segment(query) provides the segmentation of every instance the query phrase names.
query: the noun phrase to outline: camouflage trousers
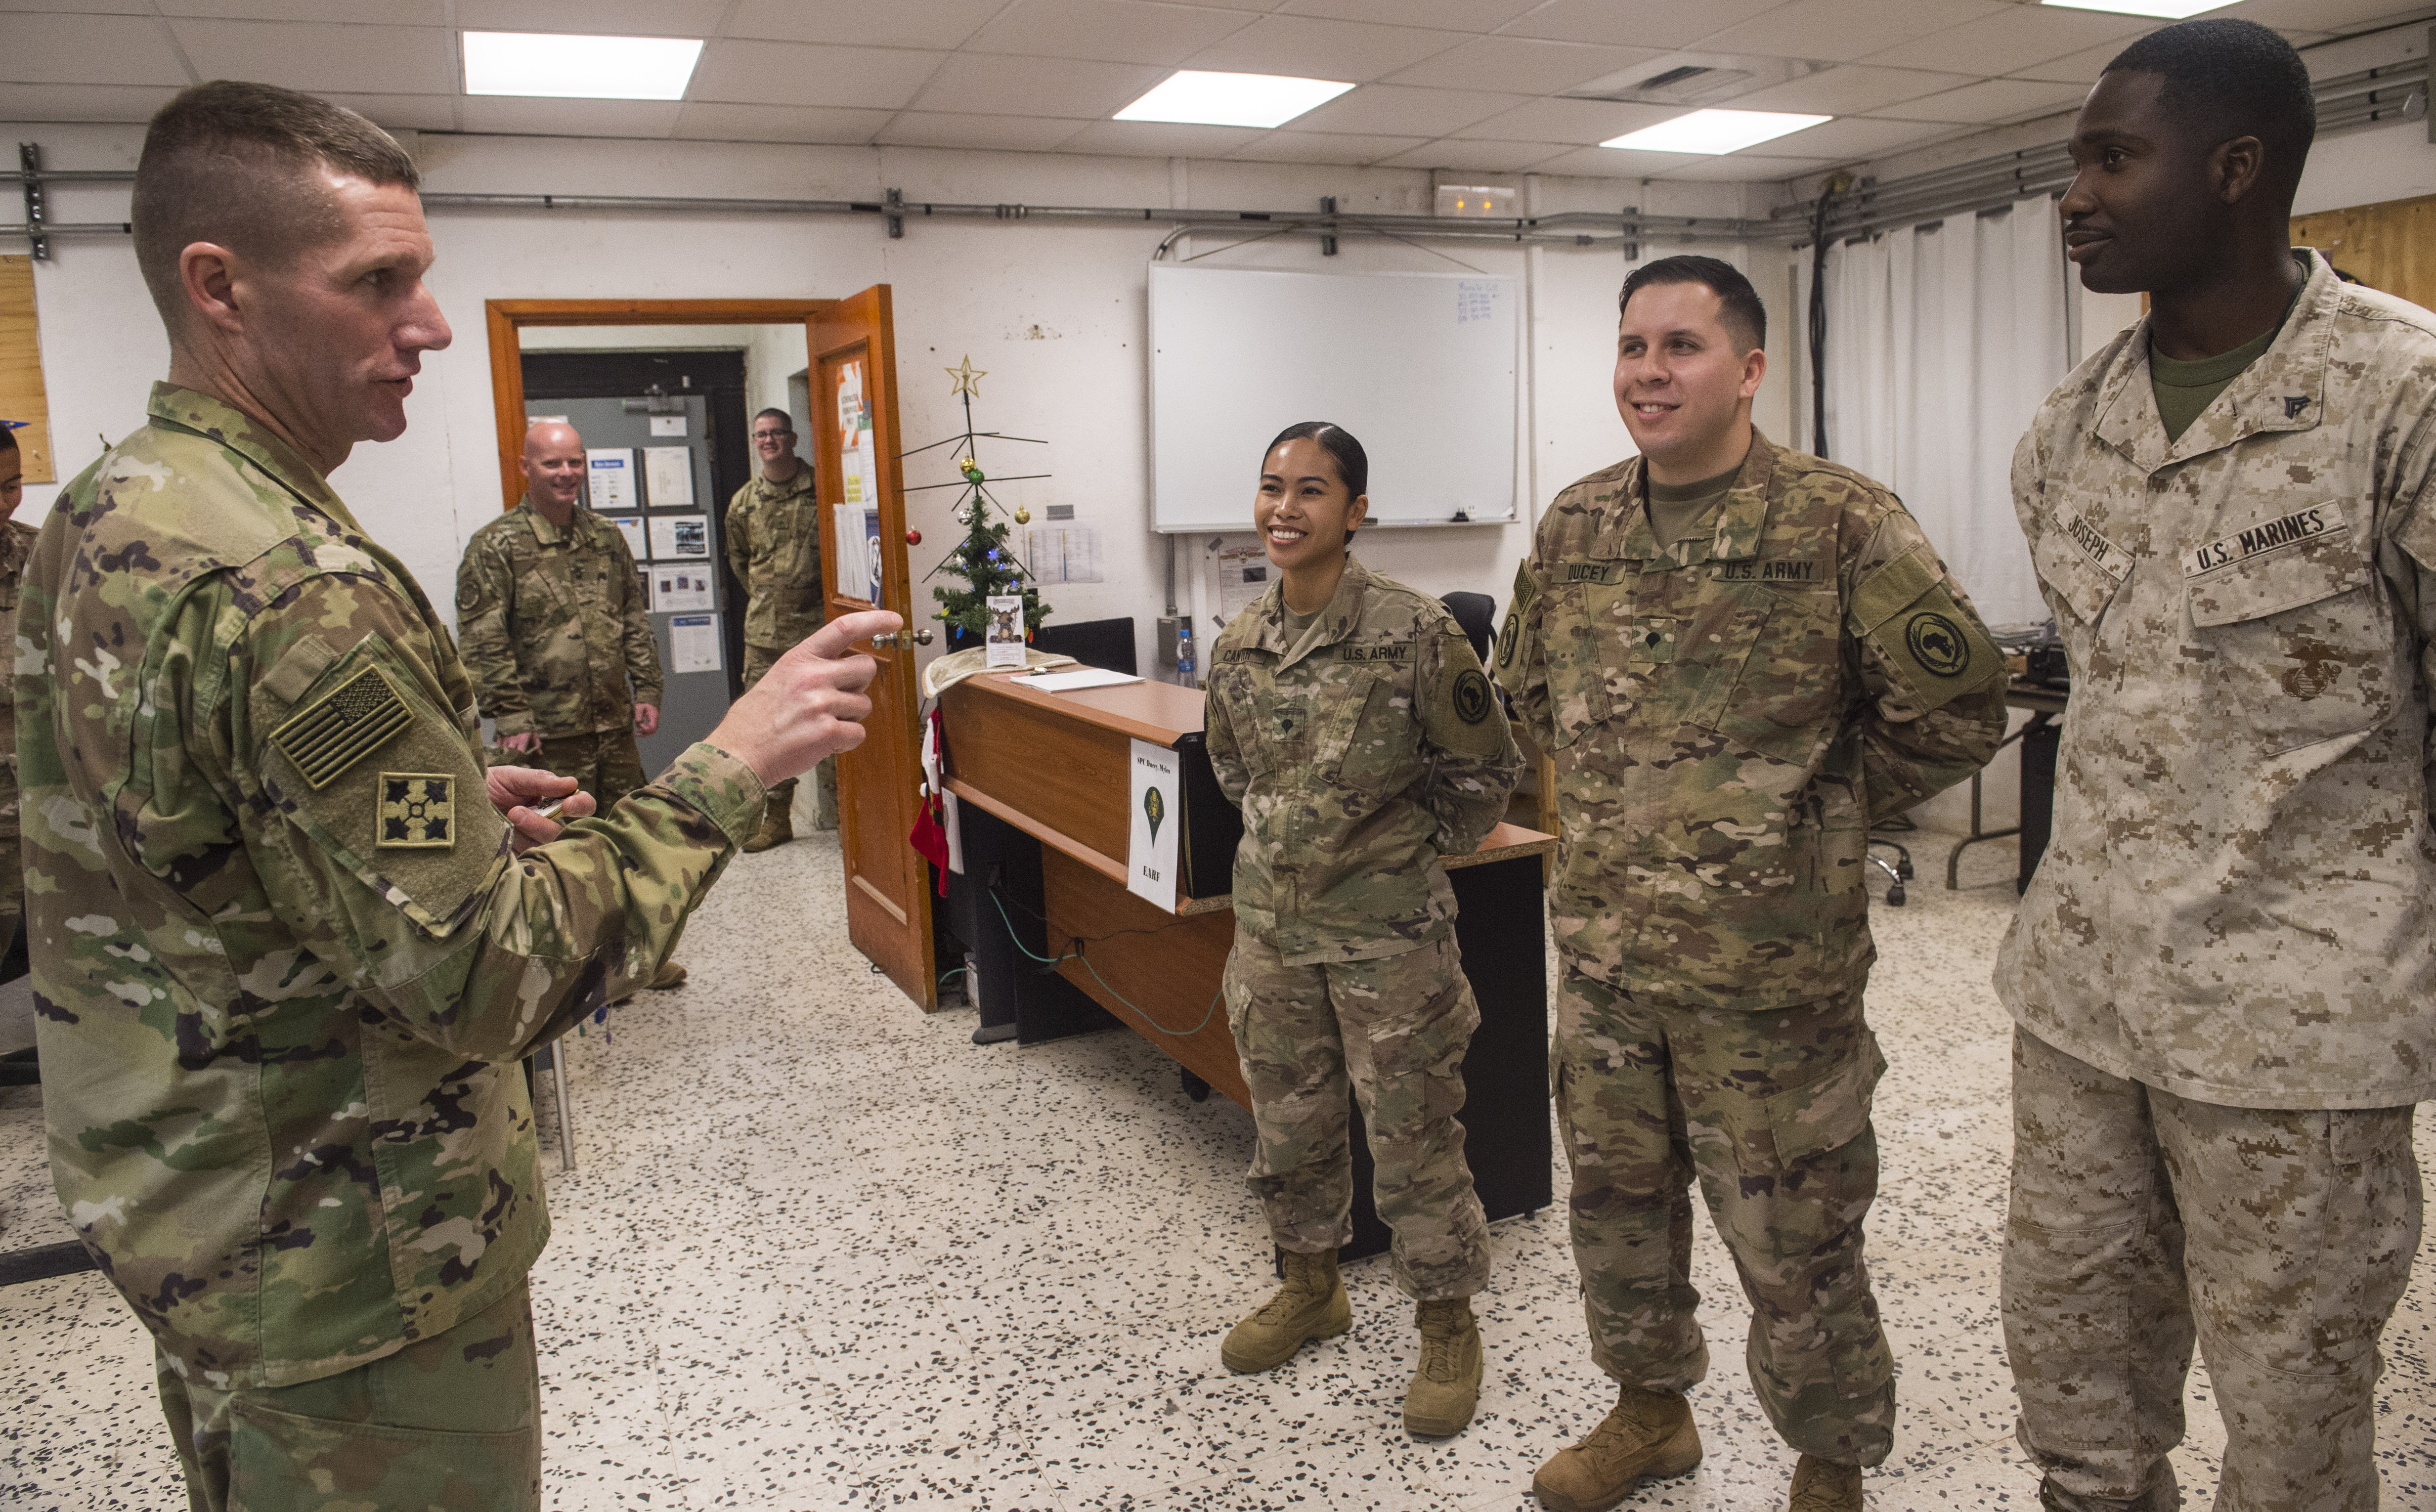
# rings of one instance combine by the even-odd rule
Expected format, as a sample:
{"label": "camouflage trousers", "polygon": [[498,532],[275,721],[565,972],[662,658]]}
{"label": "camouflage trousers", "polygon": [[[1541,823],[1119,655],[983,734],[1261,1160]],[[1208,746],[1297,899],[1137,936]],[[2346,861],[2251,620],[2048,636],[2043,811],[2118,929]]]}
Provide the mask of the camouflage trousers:
{"label": "camouflage trousers", "polygon": [[[836,829],[838,810],[835,756],[825,758],[815,767],[815,822],[818,829]],[[772,648],[747,643],[741,673],[743,687],[751,689],[789,648]],[[768,788],[771,801],[792,806],[798,779],[791,778]]]}
{"label": "camouflage trousers", "polygon": [[2374,1445],[2379,1335],[2405,1289],[2421,1233],[2422,1197],[2409,1107],[2351,1111],[2244,1109],[2200,1103],[2107,1074],[2018,1029],[2013,1046],[2013,1169],[2002,1285],[2003,1324],[2022,1407],[2017,1437],[2044,1473],[2043,1502],[2052,1509],[2174,1508],[2178,1493],[2167,1453],[2183,1439],[2184,1385],[2195,1341],[2203,1351],[2228,1438],[2216,1512],[2370,1512],[2380,1496]]}
{"label": "camouflage trousers", "polygon": [[1256,1121],[1257,1144],[1248,1177],[1279,1248],[1303,1254],[1331,1250],[1350,1242],[1351,1174],[1348,1093],[1359,1100],[1374,1163],[1374,1199],[1379,1217],[1393,1230],[1392,1263],[1396,1284],[1418,1301],[1470,1296],[1486,1286],[1490,1261],[1484,1214],[1464,1153],[1462,1065],[1480,1015],[1452,937],[1383,959],[1287,966],[1276,949],[1239,929],[1224,977],[1231,1024]]}
{"label": "camouflage trousers", "polygon": [[510,1294],[445,1332],[339,1375],[287,1387],[221,1391],[183,1379],[161,1356],[160,1395],[185,1477],[191,1512],[422,1512],[427,1509],[517,1512],[539,1508],[540,1428],[536,1353],[527,1285],[519,1283]]}
{"label": "camouflage trousers", "polygon": [[557,775],[577,777],[582,791],[593,795],[601,811],[648,782],[633,730],[629,728],[590,734],[542,738],[539,756],[509,754],[512,759],[540,767]]}
{"label": "camouflage trousers", "polygon": [[1878,1465],[1889,1454],[1895,1412],[1892,1360],[1864,1262],[1863,1221],[1878,1188],[1878,1152],[1870,1118],[1872,1090],[1885,1064],[1856,992],[1789,1009],[1742,1011],[1664,1006],[1566,970],[1559,991],[1551,1080],[1571,1177],[1571,1239],[1583,1284],[1592,1361],[1622,1385],[1681,1393],[1706,1377],[1708,1358],[1690,1277],[1693,1214],[1689,1192],[1696,1178],[1753,1311],[1746,1353],[1751,1385],[1781,1437],[1801,1451],[1840,1464]]}

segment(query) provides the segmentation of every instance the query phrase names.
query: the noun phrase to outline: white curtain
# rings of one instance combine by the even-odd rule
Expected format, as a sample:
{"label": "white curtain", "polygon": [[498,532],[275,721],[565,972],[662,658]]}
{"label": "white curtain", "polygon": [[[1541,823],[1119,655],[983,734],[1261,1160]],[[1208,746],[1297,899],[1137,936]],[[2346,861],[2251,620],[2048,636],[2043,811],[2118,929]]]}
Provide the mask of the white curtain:
{"label": "white curtain", "polygon": [[[1826,272],[1827,434],[1831,458],[1895,489],[1991,625],[2028,623],[2046,617],[2011,506],[2009,471],[2015,443],[2040,403],[2069,369],[2065,270],[2052,201],[2041,196],[1992,213],[1957,217],[1831,249]],[[1803,254],[1798,320],[1807,321],[1808,256]],[[1806,427],[1811,397],[1800,396]]]}

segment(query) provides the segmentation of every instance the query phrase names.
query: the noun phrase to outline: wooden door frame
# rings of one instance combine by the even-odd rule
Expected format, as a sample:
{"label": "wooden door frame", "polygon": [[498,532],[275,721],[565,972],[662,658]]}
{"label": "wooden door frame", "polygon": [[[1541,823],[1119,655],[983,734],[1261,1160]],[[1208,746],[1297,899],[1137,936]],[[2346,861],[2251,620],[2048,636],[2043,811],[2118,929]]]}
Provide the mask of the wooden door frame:
{"label": "wooden door frame", "polygon": [[485,307],[504,511],[513,509],[525,491],[518,465],[527,428],[519,332],[526,327],[795,324],[805,328],[808,368],[812,364],[813,322],[845,302],[803,299],[591,300],[486,300]]}

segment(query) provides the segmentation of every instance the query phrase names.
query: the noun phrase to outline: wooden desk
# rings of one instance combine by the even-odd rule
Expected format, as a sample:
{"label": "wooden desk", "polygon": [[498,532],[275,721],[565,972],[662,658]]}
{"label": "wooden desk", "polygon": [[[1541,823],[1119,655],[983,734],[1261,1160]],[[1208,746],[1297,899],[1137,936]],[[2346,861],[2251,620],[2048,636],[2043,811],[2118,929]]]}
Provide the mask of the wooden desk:
{"label": "wooden desk", "polygon": [[[942,695],[950,791],[959,798],[966,876],[951,880],[948,921],[977,960],[983,1040],[1008,1036],[1026,1044],[1122,1023],[1178,1061],[1195,1099],[1213,1088],[1246,1108],[1249,1102],[1219,990],[1235,929],[1229,893],[1241,818],[1218,787],[1202,741],[1204,694],[1156,681],[1052,695],[996,673],[965,680]],[[1490,1219],[1535,1211],[1551,1201],[1542,860],[1554,837],[1502,824],[1475,854],[1444,861],[1460,908],[1455,935],[1484,1018],[1466,1061],[1468,1155]],[[1174,915],[1126,891],[1132,739],[1177,750],[1183,756],[1181,887]],[[1352,1131],[1356,1196],[1351,1258],[1384,1250],[1389,1236],[1371,1207],[1371,1161],[1357,1108]]]}

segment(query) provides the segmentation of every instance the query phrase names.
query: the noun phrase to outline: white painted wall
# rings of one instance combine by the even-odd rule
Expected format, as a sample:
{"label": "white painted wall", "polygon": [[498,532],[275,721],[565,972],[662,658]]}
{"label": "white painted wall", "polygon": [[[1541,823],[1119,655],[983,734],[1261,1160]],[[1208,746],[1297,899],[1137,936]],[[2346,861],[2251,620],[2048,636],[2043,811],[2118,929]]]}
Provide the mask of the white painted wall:
{"label": "white painted wall", "polygon": [[[878,219],[439,211],[430,217],[441,259],[431,275],[457,343],[428,357],[400,442],[360,448],[333,480],[370,530],[427,582],[450,582],[464,539],[499,506],[482,302],[495,297],[836,297],[885,281],[894,287],[902,431],[908,447],[946,437],[962,426],[944,371],[966,356],[987,373],[974,416],[982,427],[1048,440],[983,461],[994,470],[1054,474],[1001,492],[1008,506],[1067,503],[1104,533],[1106,582],[1060,585],[1050,595],[1062,619],[1135,616],[1145,666],[1164,597],[1165,542],[1148,533],[1143,332],[1147,260],[1167,228],[910,219],[903,240],[887,241]],[[956,151],[425,135],[416,147],[431,191],[872,199],[895,185],[912,200],[1296,209],[1333,194],[1344,211],[1423,209],[1431,188],[1426,173],[1295,165]],[[1616,291],[1628,266],[1618,250],[1446,244],[1443,253],[1530,283],[1527,447],[1518,479],[1531,518],[1563,484],[1631,450],[1609,393]],[[73,470],[138,421],[146,387],[165,369],[165,347],[124,240],[64,238],[36,273],[46,379],[61,464]],[[1522,525],[1380,533],[1362,551],[1377,569],[1436,593],[1470,588],[1505,600],[1529,529]],[[1529,185],[1535,210],[1643,208],[1665,214],[1744,215],[1741,186],[1547,179]],[[1436,251],[1349,237],[1337,259],[1284,240],[1211,256],[1210,263],[1353,271],[1447,267]],[[61,169],[132,166],[139,128],[40,124],[12,128]],[[953,542],[952,489],[909,496],[909,522],[925,536],[912,562],[918,581]],[[59,221],[122,220],[125,188],[59,186],[53,196]],[[1746,264],[1764,293],[1785,287],[1783,250],[1707,245],[1696,248]],[[1760,398],[1762,426],[1786,435],[1788,383],[1773,377]],[[948,463],[936,454],[909,462],[909,485],[945,479]],[[779,406],[789,367],[775,355],[762,366]],[[23,513],[36,518],[55,490],[32,486]],[[1180,250],[1191,256],[1226,244],[1205,235]],[[647,340],[612,339],[621,345],[671,345],[665,328]],[[1246,512],[1258,460],[1244,458]]]}

